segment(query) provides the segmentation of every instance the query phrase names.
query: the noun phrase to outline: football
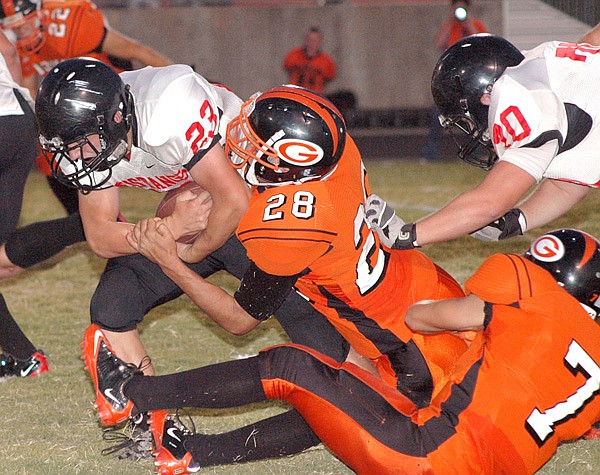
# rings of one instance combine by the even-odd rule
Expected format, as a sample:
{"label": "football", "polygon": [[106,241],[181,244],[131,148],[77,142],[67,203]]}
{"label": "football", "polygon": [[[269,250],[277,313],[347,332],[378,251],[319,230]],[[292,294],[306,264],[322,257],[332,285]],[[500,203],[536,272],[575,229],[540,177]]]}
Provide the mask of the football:
{"label": "football", "polygon": [[[168,191],[163,199],[158,206],[155,213],[156,217],[163,218],[171,215],[174,211],[177,198],[183,193],[187,191],[190,191],[197,195],[201,194],[201,193],[206,190],[194,181],[188,182],[178,188]],[[192,242],[200,235],[202,231],[195,233],[191,233],[180,237],[177,241],[178,243],[188,244]]]}

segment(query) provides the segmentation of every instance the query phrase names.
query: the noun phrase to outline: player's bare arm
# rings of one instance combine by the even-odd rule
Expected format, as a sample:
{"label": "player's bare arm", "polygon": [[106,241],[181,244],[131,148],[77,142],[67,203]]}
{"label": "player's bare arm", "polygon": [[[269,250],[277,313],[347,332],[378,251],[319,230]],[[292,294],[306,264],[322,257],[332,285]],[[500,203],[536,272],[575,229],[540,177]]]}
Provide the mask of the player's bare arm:
{"label": "player's bare arm", "polygon": [[519,206],[526,218],[528,228],[535,228],[547,224],[561,216],[568,211],[586,196],[592,188],[569,182],[550,179],[545,179],[536,189],[526,201]]}
{"label": "player's bare arm", "polygon": [[588,44],[600,46],[600,23],[599,23],[587,33],[584,36],[579,42],[580,43],[588,43]]}
{"label": "player's bare arm", "polygon": [[482,183],[473,189],[461,194],[439,211],[417,222],[416,228],[417,242],[421,245],[453,239],[470,233],[497,219],[516,205],[521,198],[535,183],[534,177],[517,166],[504,162],[499,162],[488,173]]}
{"label": "player's bare arm", "polygon": [[132,254],[138,251],[127,242],[126,235],[133,229],[133,224],[118,222],[117,218],[119,214],[119,191],[116,187],[102,190],[96,190],[86,194],[79,193],[79,200],[80,212],[84,227],[87,242],[94,253],[103,258],[109,258]]}
{"label": "player's bare arm", "polygon": [[181,258],[187,262],[198,262],[217,249],[233,234],[241,218],[247,209],[250,192],[249,188],[237,172],[229,164],[223,149],[220,145],[215,145],[190,171],[192,177],[212,196],[212,204],[207,227],[191,246],[186,247],[180,253]]}
{"label": "player's bare arm", "polygon": [[434,333],[444,331],[456,331],[479,330],[483,328],[484,318],[484,302],[478,297],[473,294],[466,297],[460,298],[421,302],[413,305],[409,308],[406,314],[406,323],[413,331],[421,333]]}
{"label": "player's bare arm", "polygon": [[167,66],[173,64],[171,60],[157,51],[121,33],[109,28],[102,46],[102,52],[115,57],[122,59],[140,63],[145,66],[156,66],[154,67]]}
{"label": "player's bare arm", "polygon": [[199,307],[212,319],[228,332],[237,335],[243,335],[261,323],[242,309],[235,299],[221,288],[212,284],[204,279],[187,267],[177,254],[176,243],[173,236],[165,225],[161,225],[160,220],[154,219],[140,221],[134,231],[135,237],[140,253],[160,266],[164,273],[176,283],[192,300]]}

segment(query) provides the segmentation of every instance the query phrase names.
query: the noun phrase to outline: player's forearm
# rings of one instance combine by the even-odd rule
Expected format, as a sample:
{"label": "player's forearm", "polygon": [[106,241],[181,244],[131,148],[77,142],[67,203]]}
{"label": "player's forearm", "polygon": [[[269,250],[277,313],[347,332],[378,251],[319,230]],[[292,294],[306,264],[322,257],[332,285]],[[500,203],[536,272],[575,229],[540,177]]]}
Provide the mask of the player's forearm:
{"label": "player's forearm", "polygon": [[214,321],[225,330],[236,335],[242,335],[256,327],[259,322],[244,311],[232,296],[219,287],[212,284],[201,277],[191,270],[180,260],[170,260],[168,264],[161,265],[163,272],[177,284],[192,300],[202,310]]}
{"label": "player's forearm", "polygon": [[488,224],[504,214],[510,207],[506,208],[490,201],[478,201],[470,198],[471,191],[460,195],[443,208],[429,216],[418,221],[416,225],[416,236],[419,246],[454,239],[466,235]]}
{"label": "player's forearm", "polygon": [[191,248],[186,254],[184,260],[191,263],[198,262],[202,260],[212,252],[221,247],[234,233],[245,211],[246,207],[237,207],[233,204],[229,206],[226,204],[217,205],[215,204],[211,210],[207,227],[200,235],[193,244]]}
{"label": "player's forearm", "polygon": [[593,45],[600,46],[600,23],[599,23],[584,36],[579,42],[580,43],[587,43]]}
{"label": "player's forearm", "polygon": [[126,235],[132,230],[134,225],[130,223],[112,222],[101,224],[86,224],[84,219],[84,228],[86,236],[86,240],[92,251],[101,258],[110,258],[128,255],[137,253],[137,250],[127,243]]}
{"label": "player's forearm", "polygon": [[540,185],[519,207],[525,216],[527,221],[527,229],[533,229],[549,223],[563,215],[585,197],[590,190],[589,187],[561,181],[546,179]]}
{"label": "player's forearm", "polygon": [[434,301],[428,301],[418,302],[410,307],[406,312],[405,321],[408,327],[415,332],[424,333],[435,333],[443,331],[454,331],[477,330],[482,329],[485,316],[484,311],[484,302],[478,297],[472,294],[466,297],[445,299]]}
{"label": "player's forearm", "polygon": [[173,62],[167,57],[155,50],[144,46],[140,46],[130,60],[138,61],[144,65],[147,66],[159,67],[166,66],[173,64]]}

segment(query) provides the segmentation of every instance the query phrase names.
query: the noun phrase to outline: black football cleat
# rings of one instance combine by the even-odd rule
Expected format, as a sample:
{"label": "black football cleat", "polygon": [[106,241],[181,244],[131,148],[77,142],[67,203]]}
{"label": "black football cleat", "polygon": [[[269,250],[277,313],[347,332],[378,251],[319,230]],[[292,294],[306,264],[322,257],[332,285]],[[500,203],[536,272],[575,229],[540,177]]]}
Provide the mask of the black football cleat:
{"label": "black football cleat", "polygon": [[150,429],[152,433],[154,442],[154,452],[156,455],[155,466],[158,472],[162,475],[182,475],[196,472],[200,470],[200,465],[193,460],[192,456],[185,447],[185,439],[194,434],[182,425],[176,422],[164,411],[150,411]]}
{"label": "black football cleat", "polygon": [[143,373],[134,365],[126,363],[115,355],[102,330],[96,325],[90,325],[86,331],[82,345],[84,362],[93,379],[96,392],[96,399],[95,403],[98,410],[99,419],[103,425],[114,425],[129,419],[134,405],[123,393],[123,387],[134,375]]}
{"label": "black football cleat", "polygon": [[35,377],[45,372],[49,371],[49,367],[46,356],[44,354],[41,350],[38,350],[25,360],[20,360],[7,353],[0,354],[0,380],[13,376],[26,378],[29,377]]}

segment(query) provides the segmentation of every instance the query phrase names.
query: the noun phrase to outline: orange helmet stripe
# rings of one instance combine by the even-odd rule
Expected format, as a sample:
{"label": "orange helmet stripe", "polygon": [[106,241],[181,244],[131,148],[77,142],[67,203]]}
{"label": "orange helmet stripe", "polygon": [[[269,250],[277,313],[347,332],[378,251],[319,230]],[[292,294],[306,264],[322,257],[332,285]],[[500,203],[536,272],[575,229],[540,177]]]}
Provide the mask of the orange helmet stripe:
{"label": "orange helmet stripe", "polygon": [[596,251],[598,247],[598,242],[586,233],[581,232],[585,240],[585,249],[581,261],[577,266],[577,268],[581,268],[592,258]]}

